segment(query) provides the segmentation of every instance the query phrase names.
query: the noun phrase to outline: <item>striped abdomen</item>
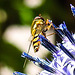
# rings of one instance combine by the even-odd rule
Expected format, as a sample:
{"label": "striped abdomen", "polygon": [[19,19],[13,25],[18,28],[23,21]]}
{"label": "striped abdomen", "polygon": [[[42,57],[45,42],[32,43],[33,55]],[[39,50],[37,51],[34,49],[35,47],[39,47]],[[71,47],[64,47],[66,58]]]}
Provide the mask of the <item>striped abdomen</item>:
{"label": "striped abdomen", "polygon": [[40,39],[38,34],[36,34],[33,38],[32,43],[34,48],[34,52],[37,52],[39,49],[40,43]]}
{"label": "striped abdomen", "polygon": [[[39,34],[35,34],[35,36],[33,38],[32,43],[34,48],[34,52],[36,52],[40,49],[39,48],[41,42],[39,36]],[[39,33],[44,36],[45,38],[46,36],[44,32],[43,32]]]}

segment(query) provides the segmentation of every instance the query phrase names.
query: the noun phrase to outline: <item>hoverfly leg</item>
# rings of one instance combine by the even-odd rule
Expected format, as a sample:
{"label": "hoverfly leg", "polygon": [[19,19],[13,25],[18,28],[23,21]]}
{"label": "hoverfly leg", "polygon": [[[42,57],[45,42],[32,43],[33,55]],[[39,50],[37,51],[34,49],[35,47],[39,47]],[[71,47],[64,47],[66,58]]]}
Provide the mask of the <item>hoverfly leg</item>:
{"label": "hoverfly leg", "polygon": [[50,34],[46,35],[49,36],[56,34],[57,33],[52,33]]}
{"label": "hoverfly leg", "polygon": [[[29,53],[32,42],[32,40],[31,40],[27,53],[28,54]],[[24,63],[23,67],[24,69],[27,59],[26,57]]]}
{"label": "hoverfly leg", "polygon": [[32,42],[32,39],[29,46],[29,48],[27,54],[29,53]]}

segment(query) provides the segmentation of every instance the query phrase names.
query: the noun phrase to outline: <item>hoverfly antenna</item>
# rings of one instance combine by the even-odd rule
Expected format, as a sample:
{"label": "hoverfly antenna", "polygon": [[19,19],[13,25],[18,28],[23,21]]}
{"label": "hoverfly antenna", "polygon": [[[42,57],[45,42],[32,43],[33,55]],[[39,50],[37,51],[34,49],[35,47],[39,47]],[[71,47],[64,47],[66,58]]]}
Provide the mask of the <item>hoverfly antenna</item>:
{"label": "hoverfly antenna", "polygon": [[[28,54],[29,53],[32,42],[32,40],[31,40],[27,53]],[[23,67],[24,68],[26,64],[27,59],[25,58],[24,64]]]}

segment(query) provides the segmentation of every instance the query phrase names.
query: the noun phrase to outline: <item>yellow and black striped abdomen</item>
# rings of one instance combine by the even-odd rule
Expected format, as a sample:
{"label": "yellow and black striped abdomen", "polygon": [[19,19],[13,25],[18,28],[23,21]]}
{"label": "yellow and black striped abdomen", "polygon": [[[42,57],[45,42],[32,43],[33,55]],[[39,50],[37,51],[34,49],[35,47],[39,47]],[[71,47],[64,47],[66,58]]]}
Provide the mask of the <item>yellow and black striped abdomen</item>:
{"label": "yellow and black striped abdomen", "polygon": [[[32,43],[34,48],[34,52],[37,52],[39,49],[41,41],[40,40],[39,34],[35,34],[35,36],[33,36],[33,38]],[[46,34],[43,32],[39,33],[44,36],[46,39]]]}
{"label": "yellow and black striped abdomen", "polygon": [[39,50],[40,42],[39,34],[37,34],[34,36],[33,37],[32,43],[34,48],[34,52],[37,52]]}
{"label": "yellow and black striped abdomen", "polygon": [[39,36],[39,34],[43,35],[46,39],[46,35],[45,32],[49,30],[51,26],[51,24],[47,18],[47,21],[43,20],[45,19],[39,15],[40,16],[35,17],[32,23],[31,28],[31,32],[33,39],[32,38],[32,43],[34,48],[34,52],[36,52],[40,49],[39,48],[41,42]]}

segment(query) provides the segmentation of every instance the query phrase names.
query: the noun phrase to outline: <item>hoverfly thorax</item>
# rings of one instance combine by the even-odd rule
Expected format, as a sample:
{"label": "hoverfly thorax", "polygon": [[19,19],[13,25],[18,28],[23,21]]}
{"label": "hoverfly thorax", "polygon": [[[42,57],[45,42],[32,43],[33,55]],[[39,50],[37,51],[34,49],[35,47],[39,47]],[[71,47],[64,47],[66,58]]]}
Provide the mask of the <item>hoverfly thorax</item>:
{"label": "hoverfly thorax", "polygon": [[35,36],[35,34],[40,34],[44,28],[45,24],[45,21],[41,16],[37,16],[37,18],[36,16],[32,23],[31,28],[31,32],[32,36]]}

